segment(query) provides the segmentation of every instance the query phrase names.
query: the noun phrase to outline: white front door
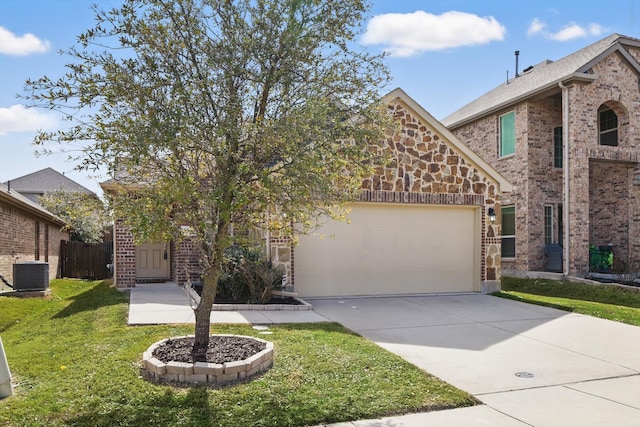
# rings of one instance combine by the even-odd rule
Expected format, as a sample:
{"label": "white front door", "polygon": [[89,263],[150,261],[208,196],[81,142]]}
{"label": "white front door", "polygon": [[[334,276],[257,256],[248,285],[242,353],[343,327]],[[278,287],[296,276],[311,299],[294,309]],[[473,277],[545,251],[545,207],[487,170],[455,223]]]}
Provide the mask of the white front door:
{"label": "white front door", "polygon": [[163,279],[165,280],[169,278],[169,245],[165,243],[144,243],[136,246],[136,279]]}

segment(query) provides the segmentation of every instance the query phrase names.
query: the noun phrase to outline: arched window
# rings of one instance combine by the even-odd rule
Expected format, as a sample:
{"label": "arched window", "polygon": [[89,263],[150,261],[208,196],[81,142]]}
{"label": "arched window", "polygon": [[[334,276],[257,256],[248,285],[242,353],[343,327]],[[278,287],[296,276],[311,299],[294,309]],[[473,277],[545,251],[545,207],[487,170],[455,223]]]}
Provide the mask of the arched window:
{"label": "arched window", "polygon": [[615,112],[605,104],[602,104],[598,110],[598,120],[599,142],[600,145],[613,146],[618,146],[618,118]]}

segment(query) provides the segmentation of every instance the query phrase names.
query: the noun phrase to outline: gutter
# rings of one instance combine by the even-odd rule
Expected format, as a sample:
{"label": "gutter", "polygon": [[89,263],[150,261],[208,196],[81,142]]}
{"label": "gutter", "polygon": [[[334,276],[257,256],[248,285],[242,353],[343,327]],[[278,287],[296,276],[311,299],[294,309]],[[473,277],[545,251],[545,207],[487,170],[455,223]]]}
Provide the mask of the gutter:
{"label": "gutter", "polygon": [[[530,91],[495,105],[490,108],[481,111],[456,122],[444,126],[449,130],[453,130],[459,127],[467,124],[487,115],[503,110],[509,107],[553,89],[557,86],[563,87],[562,83],[565,82],[575,81],[585,83],[591,83],[597,79],[597,75],[585,73],[576,72],[556,80]],[[523,79],[525,77],[519,77],[519,79]]]}
{"label": "gutter", "polygon": [[570,242],[569,238],[570,234],[570,222],[569,207],[570,199],[569,194],[570,190],[569,179],[569,93],[568,88],[560,81],[558,84],[562,91],[562,104],[563,144],[563,184],[564,194],[563,221],[564,225],[563,248],[563,275],[568,278],[569,272]]}
{"label": "gutter", "polygon": [[4,200],[8,204],[12,205],[31,213],[38,217],[55,223],[64,227],[69,226],[66,222],[60,218],[44,209],[27,203],[17,198],[12,196],[12,194],[0,191],[0,200]]}

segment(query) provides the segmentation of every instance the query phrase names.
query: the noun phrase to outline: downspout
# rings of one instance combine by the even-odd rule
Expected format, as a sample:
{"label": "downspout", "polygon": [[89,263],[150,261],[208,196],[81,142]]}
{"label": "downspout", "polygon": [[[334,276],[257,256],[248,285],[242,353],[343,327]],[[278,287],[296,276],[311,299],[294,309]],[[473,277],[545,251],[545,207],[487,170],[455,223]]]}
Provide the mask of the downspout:
{"label": "downspout", "polygon": [[562,91],[562,122],[563,132],[562,136],[563,140],[563,180],[564,196],[563,221],[564,225],[563,250],[563,274],[566,278],[569,274],[570,244],[569,235],[570,237],[570,228],[569,203],[570,199],[569,194],[570,188],[569,181],[569,95],[568,88],[561,82],[558,83]]}

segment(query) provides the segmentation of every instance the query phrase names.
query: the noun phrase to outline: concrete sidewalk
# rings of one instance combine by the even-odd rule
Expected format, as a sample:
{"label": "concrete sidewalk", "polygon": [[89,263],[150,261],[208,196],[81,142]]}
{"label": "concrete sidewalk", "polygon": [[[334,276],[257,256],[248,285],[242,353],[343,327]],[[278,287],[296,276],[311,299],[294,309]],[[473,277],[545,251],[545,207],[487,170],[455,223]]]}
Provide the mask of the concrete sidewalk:
{"label": "concrete sidewalk", "polygon": [[[640,427],[640,328],[596,318],[479,294],[311,300],[313,311],[214,311],[211,316],[211,322],[263,324],[336,321],[432,374],[455,386],[471,393],[485,404],[473,407],[335,424],[340,427],[419,427],[525,426],[552,427],[593,426]],[[189,297],[185,290],[175,284],[144,284],[131,289],[129,324],[194,324],[194,319]]]}

